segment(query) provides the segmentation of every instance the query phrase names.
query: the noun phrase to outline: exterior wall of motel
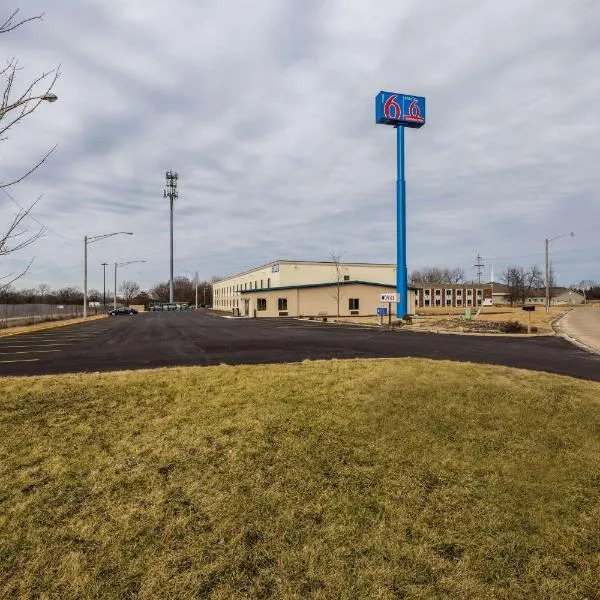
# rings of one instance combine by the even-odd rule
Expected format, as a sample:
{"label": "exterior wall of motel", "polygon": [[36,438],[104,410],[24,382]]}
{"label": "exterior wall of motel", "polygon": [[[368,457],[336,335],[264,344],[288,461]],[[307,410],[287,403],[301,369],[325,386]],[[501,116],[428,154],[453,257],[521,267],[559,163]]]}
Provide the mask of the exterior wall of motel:
{"label": "exterior wall of motel", "polygon": [[[247,291],[299,285],[307,285],[323,283],[332,283],[337,281],[337,272],[334,264],[330,262],[276,261],[220,280],[213,284],[213,308],[228,311],[235,308],[243,312],[242,293]],[[396,268],[393,264],[339,263],[341,279],[356,280],[388,284],[395,287]]]}
{"label": "exterior wall of motel", "polygon": [[481,285],[467,284],[462,285],[426,284],[419,284],[416,298],[418,308],[465,307],[476,307],[482,305],[484,299],[488,298],[492,298],[492,291],[491,287]]}
{"label": "exterior wall of motel", "polygon": [[[337,285],[318,287],[299,287],[283,289],[247,291],[242,294],[241,308],[240,315],[246,314],[244,304],[248,304],[248,316],[265,317],[277,317],[281,316],[298,317],[337,317]],[[395,292],[394,286],[374,286],[358,284],[346,284],[340,286],[339,314],[344,317],[357,316],[372,316],[377,314],[377,307],[381,306],[390,307],[387,303],[380,303],[380,294],[388,292]],[[414,290],[409,290],[408,306],[414,307],[415,301],[415,294]],[[350,299],[358,300],[358,310],[350,310]],[[266,299],[266,310],[259,310],[259,299]],[[280,310],[280,300],[284,300],[287,310]],[[392,314],[396,314],[396,303],[391,303]],[[413,308],[410,313],[415,314]]]}

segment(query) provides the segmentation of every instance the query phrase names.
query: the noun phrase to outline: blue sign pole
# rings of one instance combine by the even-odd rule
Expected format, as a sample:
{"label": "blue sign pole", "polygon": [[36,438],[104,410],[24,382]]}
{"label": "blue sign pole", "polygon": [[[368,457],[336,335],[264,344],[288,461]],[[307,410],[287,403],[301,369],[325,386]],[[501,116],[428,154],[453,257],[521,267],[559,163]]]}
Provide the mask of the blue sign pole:
{"label": "blue sign pole", "polygon": [[394,126],[397,131],[397,246],[396,289],[398,296],[396,311],[397,319],[409,314],[408,297],[408,290],[406,228],[406,193],[404,147],[404,128],[421,128],[425,123],[425,97],[413,96],[384,91],[380,91],[375,98],[375,119],[376,123]]}
{"label": "blue sign pole", "polygon": [[398,301],[396,307],[396,315],[398,319],[408,314],[407,291],[407,255],[406,232],[406,193],[405,170],[404,145],[404,127],[397,125],[397,180],[396,184],[397,188],[397,254],[396,277],[396,288],[398,295]]}

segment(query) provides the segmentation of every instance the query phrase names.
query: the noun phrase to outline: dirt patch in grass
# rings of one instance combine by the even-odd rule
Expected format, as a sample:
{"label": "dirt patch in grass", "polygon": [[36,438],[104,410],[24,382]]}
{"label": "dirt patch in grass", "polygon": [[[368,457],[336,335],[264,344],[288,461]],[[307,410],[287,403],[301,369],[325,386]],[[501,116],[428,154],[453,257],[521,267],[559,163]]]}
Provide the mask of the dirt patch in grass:
{"label": "dirt patch in grass", "polygon": [[531,321],[532,333],[548,334],[553,333],[552,322],[571,309],[567,307],[552,307],[547,314],[542,306],[536,306],[536,310],[529,314],[520,307],[509,307],[496,306],[492,307],[483,307],[477,317],[477,308],[471,308],[472,319],[465,320],[465,309],[455,308],[437,308],[419,309],[417,319],[413,322],[417,328],[457,331],[493,333],[526,333],[530,315]]}
{"label": "dirt patch in grass", "polygon": [[0,596],[8,598],[174,598],[249,599],[260,598],[329,599],[468,598],[529,599],[598,598],[600,563],[600,384],[505,368],[410,359],[309,362],[292,365],[166,369],[144,372],[1,379],[0,391]]}

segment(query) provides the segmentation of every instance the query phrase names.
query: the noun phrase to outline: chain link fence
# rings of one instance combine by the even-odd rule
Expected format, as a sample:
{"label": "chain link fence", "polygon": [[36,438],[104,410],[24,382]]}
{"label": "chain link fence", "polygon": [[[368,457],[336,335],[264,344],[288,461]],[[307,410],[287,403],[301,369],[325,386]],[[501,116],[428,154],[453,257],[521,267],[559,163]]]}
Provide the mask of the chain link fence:
{"label": "chain link fence", "polygon": [[[83,316],[83,305],[45,304],[0,304],[0,329],[20,326],[44,322],[69,319]],[[103,314],[107,310],[102,306],[88,307],[88,315]]]}

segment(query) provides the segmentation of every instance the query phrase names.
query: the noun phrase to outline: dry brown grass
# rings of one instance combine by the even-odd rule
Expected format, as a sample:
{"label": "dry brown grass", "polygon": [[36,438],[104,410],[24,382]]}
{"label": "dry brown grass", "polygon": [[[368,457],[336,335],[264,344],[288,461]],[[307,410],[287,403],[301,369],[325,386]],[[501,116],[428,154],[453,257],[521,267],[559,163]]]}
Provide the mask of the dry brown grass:
{"label": "dry brown grass", "polygon": [[[455,308],[427,308],[419,309],[417,323],[423,327],[444,328],[439,325],[442,320],[445,328],[452,329],[460,328],[463,323],[460,317],[465,314],[465,309]],[[491,306],[493,307],[483,307],[480,314],[476,320],[496,322],[503,321],[514,321],[519,323],[526,329],[528,321],[528,313],[517,307]],[[551,307],[547,313],[542,306],[536,306],[536,310],[531,313],[531,327],[537,329],[537,333],[553,333],[551,322],[572,308],[569,307]],[[476,307],[472,311],[472,317],[475,321]]]}
{"label": "dry brown grass", "polygon": [[600,385],[568,378],[503,368],[408,359],[310,362],[295,365],[169,369],[142,372],[0,379],[0,596],[6,598],[139,599],[369,599],[428,598],[469,599],[600,598],[600,518]]}
{"label": "dry brown grass", "polygon": [[72,325],[81,323],[94,321],[100,319],[107,318],[106,314],[103,315],[91,316],[84,319],[83,317],[79,318],[61,320],[17,327],[13,327],[6,329],[0,330],[0,337],[4,337],[26,333],[30,333]]}

